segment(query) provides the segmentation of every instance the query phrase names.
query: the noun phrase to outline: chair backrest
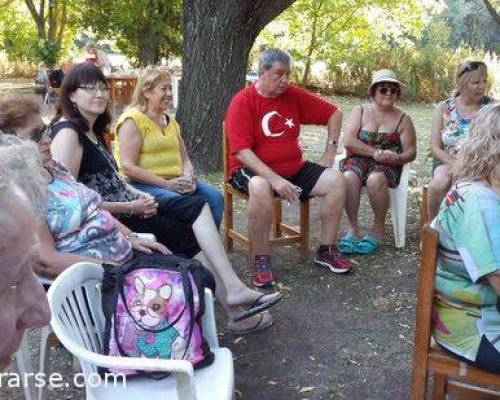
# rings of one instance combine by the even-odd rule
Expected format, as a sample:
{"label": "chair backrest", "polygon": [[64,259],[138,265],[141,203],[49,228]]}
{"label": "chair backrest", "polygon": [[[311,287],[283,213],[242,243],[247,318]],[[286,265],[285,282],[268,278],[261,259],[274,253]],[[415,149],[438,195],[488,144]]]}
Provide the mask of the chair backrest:
{"label": "chair backrest", "polygon": [[[56,335],[70,352],[76,355],[80,360],[84,374],[88,376],[97,371],[95,365],[84,361],[81,356],[83,351],[102,354],[103,346],[103,335],[105,324],[105,319],[102,311],[101,300],[101,283],[103,276],[103,267],[97,264],[84,262],[75,264],[59,275],[49,288],[48,297],[52,313],[51,325]],[[215,322],[213,299],[211,292],[206,290],[204,296],[206,304],[205,313],[202,320],[205,338],[212,349],[218,348],[219,346]]]}
{"label": "chair backrest", "polygon": [[111,154],[113,153],[112,142],[113,142],[115,138],[115,134],[113,132],[109,132],[104,134],[104,138],[106,146],[108,150]]}
{"label": "chair backrest", "polygon": [[424,185],[422,188],[421,198],[420,217],[420,225],[421,229],[427,224],[431,222],[428,210],[428,185]]}
{"label": "chair backrest", "polygon": [[80,357],[82,348],[90,352],[102,354],[103,346],[103,336],[105,321],[101,305],[101,283],[103,276],[103,269],[100,265],[86,262],[81,262],[67,269],[59,275],[49,288],[48,297],[52,313],[51,325],[56,335],[69,351],[79,357],[84,374],[87,375],[96,372],[96,366],[83,361]]}
{"label": "chair backrest", "polygon": [[438,232],[427,225],[422,230],[422,251],[421,251],[416,314],[416,323],[413,356],[413,383],[420,382],[425,382],[427,360],[427,354],[429,350],[431,334],[431,319],[434,296],[435,279],[438,250]]}

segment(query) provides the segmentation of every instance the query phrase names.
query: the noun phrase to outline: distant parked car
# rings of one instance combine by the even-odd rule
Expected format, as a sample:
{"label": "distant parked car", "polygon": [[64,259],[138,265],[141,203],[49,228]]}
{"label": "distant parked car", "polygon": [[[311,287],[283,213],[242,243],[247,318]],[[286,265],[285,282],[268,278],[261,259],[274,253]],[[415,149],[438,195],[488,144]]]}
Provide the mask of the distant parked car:
{"label": "distant parked car", "polygon": [[246,81],[248,84],[252,84],[256,82],[259,78],[258,73],[255,71],[248,71],[246,75]]}

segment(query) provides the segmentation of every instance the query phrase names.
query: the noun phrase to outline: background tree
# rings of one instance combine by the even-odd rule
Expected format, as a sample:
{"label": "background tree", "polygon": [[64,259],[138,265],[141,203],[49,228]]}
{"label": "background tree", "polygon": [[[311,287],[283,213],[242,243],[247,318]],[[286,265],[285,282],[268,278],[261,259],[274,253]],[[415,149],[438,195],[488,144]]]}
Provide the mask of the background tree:
{"label": "background tree", "polygon": [[9,0],[3,7],[0,17],[0,24],[2,28],[2,36],[4,47],[10,58],[18,60],[42,61],[45,66],[52,66],[57,60],[63,47],[73,35],[72,29],[75,25],[70,23],[70,18],[74,17],[75,9],[72,0]]}
{"label": "background tree", "polygon": [[83,0],[81,3],[82,9],[80,22],[83,27],[89,27],[102,39],[115,39],[118,47],[124,54],[136,60],[140,66],[157,63],[162,57],[166,58],[180,54],[182,36],[181,38],[182,7],[181,0]]}
{"label": "background tree", "polygon": [[413,4],[415,1],[391,0],[377,0],[373,1],[361,0],[299,0],[278,19],[286,23],[288,32],[285,37],[293,38],[293,54],[295,58],[303,63],[301,84],[307,86],[309,83],[312,64],[319,59],[324,59],[327,52],[332,53],[331,49],[338,49],[343,46],[347,48],[352,44],[346,38],[360,37],[360,30],[369,27],[363,20],[366,9],[373,7],[382,7],[388,10],[396,9],[400,4]]}
{"label": "background tree", "polygon": [[249,53],[259,32],[271,21],[295,1],[293,0],[256,0],[252,1],[230,0],[207,1],[203,0],[184,0],[184,13],[183,76],[181,84],[180,102],[177,116],[182,126],[182,131],[191,155],[197,167],[204,171],[211,171],[220,169],[222,153],[221,136],[223,116],[232,97],[243,86]]}
{"label": "background tree", "polygon": [[[499,25],[488,10],[482,0],[456,0],[447,2],[447,6],[442,13],[435,17],[432,22],[439,20],[444,20],[451,30],[450,45],[453,49],[465,45],[471,48],[482,48],[486,50],[500,52],[500,32]],[[488,3],[491,7],[493,11],[492,3]]]}
{"label": "background tree", "polygon": [[483,0],[485,7],[489,13],[496,23],[498,25],[500,25],[500,15],[495,6],[499,6],[500,2],[498,1],[493,2],[488,0]]}
{"label": "background tree", "polygon": [[62,43],[65,28],[67,23],[68,17],[69,0],[38,0],[23,0],[30,13],[35,23],[39,39],[56,43],[59,48]]}

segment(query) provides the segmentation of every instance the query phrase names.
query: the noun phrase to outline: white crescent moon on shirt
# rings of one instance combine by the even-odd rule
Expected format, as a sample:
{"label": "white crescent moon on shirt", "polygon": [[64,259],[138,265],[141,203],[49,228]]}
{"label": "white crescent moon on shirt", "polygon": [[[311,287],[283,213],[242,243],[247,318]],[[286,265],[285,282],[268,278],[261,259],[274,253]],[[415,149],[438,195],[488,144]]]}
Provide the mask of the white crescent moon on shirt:
{"label": "white crescent moon on shirt", "polygon": [[271,118],[275,115],[282,116],[276,111],[272,111],[266,114],[265,114],[263,118],[262,119],[262,129],[264,133],[265,136],[270,137],[278,137],[284,134],[286,132],[284,131],[274,133],[270,130],[269,126],[269,122]]}

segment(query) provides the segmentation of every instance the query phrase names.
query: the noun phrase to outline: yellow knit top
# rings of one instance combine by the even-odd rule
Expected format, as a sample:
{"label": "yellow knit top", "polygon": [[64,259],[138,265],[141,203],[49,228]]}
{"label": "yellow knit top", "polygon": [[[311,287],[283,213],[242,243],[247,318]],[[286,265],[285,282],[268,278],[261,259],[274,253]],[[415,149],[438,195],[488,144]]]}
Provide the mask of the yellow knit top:
{"label": "yellow knit top", "polygon": [[[182,175],[182,162],[179,139],[180,131],[180,127],[174,117],[169,114],[169,124],[163,129],[145,114],[135,107],[124,112],[119,118],[114,130],[116,138],[120,126],[129,118],[134,121],[140,133],[142,140],[142,145],[139,156],[137,165],[153,174],[163,178],[173,178]],[[121,170],[119,140],[116,140],[114,147],[114,155]]]}

